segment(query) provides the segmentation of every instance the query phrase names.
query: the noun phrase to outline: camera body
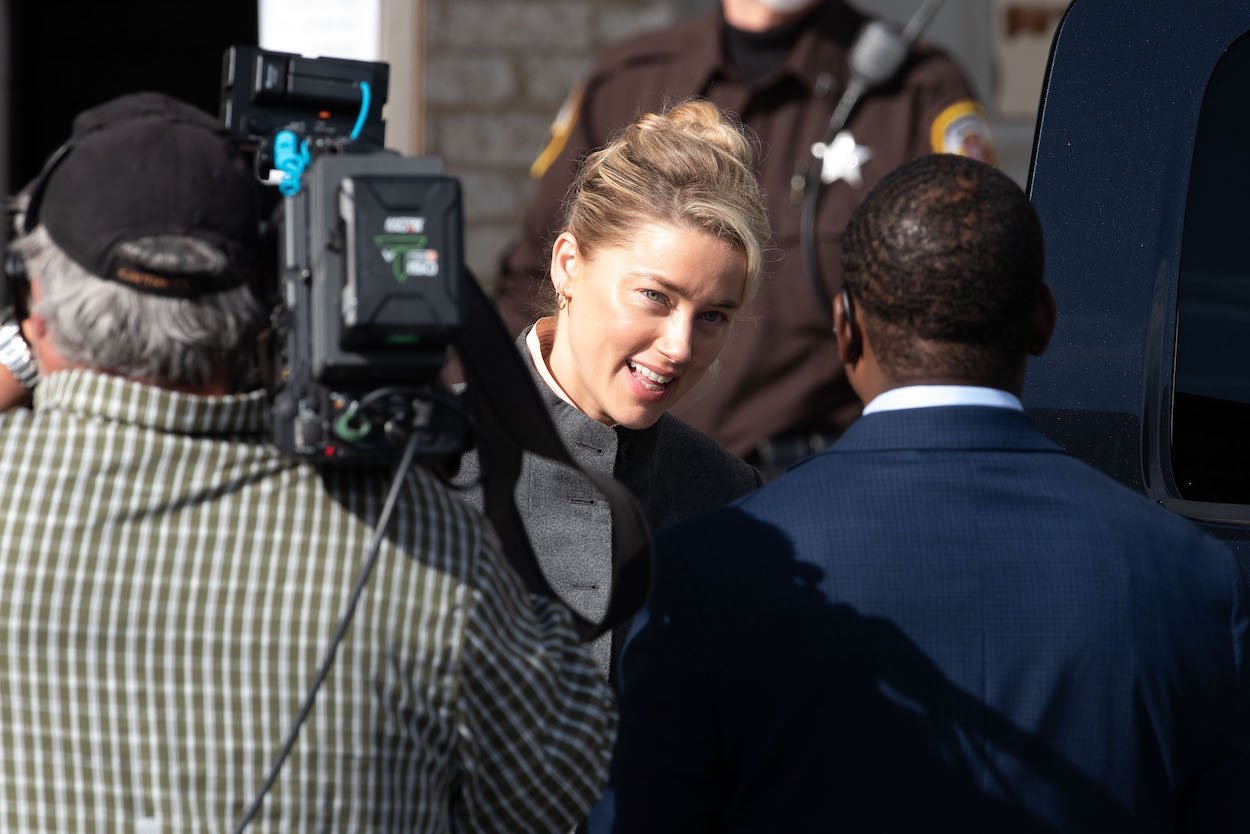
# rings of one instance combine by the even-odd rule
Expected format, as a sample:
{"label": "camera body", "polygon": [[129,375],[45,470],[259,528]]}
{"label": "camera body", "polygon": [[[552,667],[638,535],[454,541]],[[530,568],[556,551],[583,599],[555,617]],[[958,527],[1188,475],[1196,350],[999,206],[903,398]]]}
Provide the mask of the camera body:
{"label": "camera body", "polygon": [[435,158],[400,156],[381,147],[387,69],[385,64],[308,57],[233,46],[224,59],[222,114],[230,130],[255,145],[258,169],[273,163],[275,140],[281,131],[292,132],[305,152],[307,167],[296,174],[300,186],[282,199],[278,225],[278,270],[271,319],[262,359],[273,396],[273,441],[287,454],[325,462],[392,464],[412,431],[422,433],[419,455],[442,459],[464,449],[467,426],[455,398],[436,382],[449,348],[464,325],[464,269],[461,188]]}

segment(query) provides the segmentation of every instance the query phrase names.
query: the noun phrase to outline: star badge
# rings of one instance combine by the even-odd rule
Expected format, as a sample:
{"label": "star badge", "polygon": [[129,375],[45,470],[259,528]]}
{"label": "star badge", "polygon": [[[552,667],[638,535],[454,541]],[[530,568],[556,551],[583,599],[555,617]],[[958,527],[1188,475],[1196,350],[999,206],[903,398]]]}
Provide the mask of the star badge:
{"label": "star badge", "polygon": [[814,156],[822,160],[821,178],[823,183],[830,184],[839,180],[844,180],[853,186],[859,187],[863,182],[861,166],[872,158],[872,151],[864,146],[859,146],[851,133],[844,130],[837,135],[832,143],[827,146],[821,142],[814,143],[811,150]]}

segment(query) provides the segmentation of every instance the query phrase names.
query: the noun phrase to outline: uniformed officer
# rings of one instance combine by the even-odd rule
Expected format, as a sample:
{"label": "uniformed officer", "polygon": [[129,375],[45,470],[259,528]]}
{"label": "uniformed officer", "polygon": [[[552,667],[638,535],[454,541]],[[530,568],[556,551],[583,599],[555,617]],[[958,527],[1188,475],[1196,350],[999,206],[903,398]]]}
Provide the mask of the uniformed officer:
{"label": "uniformed officer", "polygon": [[[798,161],[810,159],[811,145],[822,137],[849,76],[847,53],[867,18],[840,0],[722,0],[720,10],[620,42],[607,50],[596,68],[571,94],[552,126],[552,139],[533,166],[538,188],[526,211],[521,234],[504,255],[495,291],[497,302],[511,329],[520,332],[548,303],[551,232],[559,228],[560,207],[578,160],[638,114],[690,96],[703,96],[739,118],[761,138],[758,171],[766,196],[778,254],[755,301],[739,322],[721,356],[720,371],[674,413],[771,474],[831,442],[858,414],[860,405],[846,381],[829,332],[828,314],[815,301],[801,259],[799,208],[791,199],[790,182]],[[822,276],[833,296],[840,288],[839,239],[851,212],[879,178],[905,161],[932,152],[954,152],[992,162],[993,151],[984,117],[961,70],[940,50],[917,45],[895,78],[866,95],[822,162],[825,185],[817,212],[817,247]]]}

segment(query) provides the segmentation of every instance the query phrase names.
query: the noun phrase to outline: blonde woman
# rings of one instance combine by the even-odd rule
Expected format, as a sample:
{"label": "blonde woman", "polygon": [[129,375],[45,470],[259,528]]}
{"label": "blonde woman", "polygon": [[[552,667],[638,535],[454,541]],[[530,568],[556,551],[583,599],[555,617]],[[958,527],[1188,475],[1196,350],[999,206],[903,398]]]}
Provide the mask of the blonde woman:
{"label": "blonde woman", "polygon": [[[710,439],[666,413],[707,375],[730,334],[735,320],[758,287],[769,226],[752,169],[752,148],[742,131],[709,102],[686,101],[663,113],[642,115],[605,147],[588,156],[568,194],[564,223],[552,246],[550,274],[557,301],[553,315],[539,319],[518,339],[568,450],[582,465],[617,477],[634,492],[655,530],[733,500],[759,484],[759,473]],[[549,581],[565,600],[591,619],[603,616],[611,584],[610,519],[602,498],[584,478],[565,468],[536,458],[526,458],[516,492],[517,505]],[[479,472],[472,454],[463,462],[459,481],[471,485]],[[601,639],[594,648],[605,675],[609,667],[610,644]],[[469,491],[469,499],[480,504],[480,494]]]}

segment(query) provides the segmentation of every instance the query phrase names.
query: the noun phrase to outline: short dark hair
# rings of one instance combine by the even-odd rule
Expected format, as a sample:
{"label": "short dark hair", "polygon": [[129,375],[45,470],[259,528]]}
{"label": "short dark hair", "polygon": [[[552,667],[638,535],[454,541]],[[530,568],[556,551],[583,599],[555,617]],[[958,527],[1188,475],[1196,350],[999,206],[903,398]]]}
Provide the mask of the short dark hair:
{"label": "short dark hair", "polygon": [[1020,187],[1003,173],[983,163],[955,155],[941,154],[922,157],[895,170],[877,185],[851,217],[842,242],[843,283],[861,309],[879,361],[885,370],[901,378],[938,374],[975,379],[1009,371],[1027,356],[1033,314],[1043,291],[1044,258],[1041,227],[1035,211]]}

